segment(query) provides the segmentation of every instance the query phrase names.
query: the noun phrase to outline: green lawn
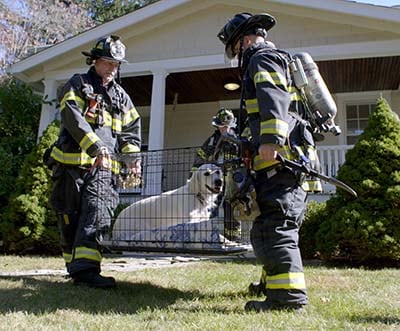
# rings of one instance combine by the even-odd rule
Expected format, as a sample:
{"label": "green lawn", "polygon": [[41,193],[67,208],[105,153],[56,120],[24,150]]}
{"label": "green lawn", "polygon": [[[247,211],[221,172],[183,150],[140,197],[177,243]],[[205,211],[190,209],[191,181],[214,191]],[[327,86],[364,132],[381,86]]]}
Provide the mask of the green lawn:
{"label": "green lawn", "polygon": [[[260,268],[251,261],[203,261],[195,263],[178,265],[168,268],[148,269],[126,272],[106,271],[102,274],[115,276],[119,286],[112,290],[100,290],[73,286],[70,281],[59,275],[52,276],[0,277],[0,330],[223,330],[400,330],[400,269],[369,270],[345,268],[330,268],[319,266],[306,266],[305,271],[310,303],[302,314],[290,312],[248,313],[243,308],[247,300],[255,299],[247,294],[247,285],[259,277]],[[35,269],[63,269],[62,258],[43,258],[0,256],[0,273]],[[105,259],[104,263],[112,263],[111,259]]]}

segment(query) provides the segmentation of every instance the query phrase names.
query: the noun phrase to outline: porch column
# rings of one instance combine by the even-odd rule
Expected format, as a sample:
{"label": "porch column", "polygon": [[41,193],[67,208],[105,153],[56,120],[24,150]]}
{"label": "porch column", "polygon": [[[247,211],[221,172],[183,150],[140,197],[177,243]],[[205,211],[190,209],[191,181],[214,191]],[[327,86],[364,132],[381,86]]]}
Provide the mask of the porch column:
{"label": "porch column", "polygon": [[47,79],[43,81],[45,86],[44,92],[44,96],[48,96],[46,98],[47,101],[51,102],[51,104],[45,103],[42,106],[39,126],[38,133],[38,140],[51,122],[55,120],[57,114],[55,105],[57,97],[57,81],[52,79]]}
{"label": "porch column", "polygon": [[144,195],[159,195],[162,191],[162,151],[158,151],[164,149],[164,137],[165,115],[165,102],[166,78],[168,74],[164,69],[160,69],[153,72],[152,98],[151,102],[150,119],[148,145],[148,151],[145,167],[146,167]]}
{"label": "porch column", "polygon": [[153,75],[152,94],[150,116],[148,150],[156,150],[163,149],[164,145],[164,136],[165,114],[165,108],[166,78],[168,74],[164,69],[159,69],[161,70],[153,71]]}

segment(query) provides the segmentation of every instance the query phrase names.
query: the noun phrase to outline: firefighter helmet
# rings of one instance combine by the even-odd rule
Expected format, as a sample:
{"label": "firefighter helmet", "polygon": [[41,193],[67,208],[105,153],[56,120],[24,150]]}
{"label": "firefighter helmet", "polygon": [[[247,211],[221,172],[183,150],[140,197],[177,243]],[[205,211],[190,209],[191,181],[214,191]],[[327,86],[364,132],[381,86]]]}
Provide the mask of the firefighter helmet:
{"label": "firefighter helmet", "polygon": [[220,40],[225,46],[225,52],[228,58],[232,59],[236,55],[234,47],[240,37],[253,30],[259,28],[265,29],[266,32],[271,29],[275,25],[276,21],[274,17],[266,13],[254,15],[245,12],[243,13],[237,14],[226,23],[224,27],[220,31],[217,36]]}
{"label": "firefighter helmet", "polygon": [[213,118],[212,121],[212,125],[215,127],[220,127],[227,126],[233,128],[237,127],[236,126],[236,119],[232,111],[228,109],[224,108],[221,108]]}
{"label": "firefighter helmet", "polygon": [[100,38],[90,52],[82,51],[82,54],[88,57],[87,63],[91,64],[95,59],[102,58],[120,62],[127,62],[125,59],[125,45],[121,41],[119,36],[111,35],[106,37]]}

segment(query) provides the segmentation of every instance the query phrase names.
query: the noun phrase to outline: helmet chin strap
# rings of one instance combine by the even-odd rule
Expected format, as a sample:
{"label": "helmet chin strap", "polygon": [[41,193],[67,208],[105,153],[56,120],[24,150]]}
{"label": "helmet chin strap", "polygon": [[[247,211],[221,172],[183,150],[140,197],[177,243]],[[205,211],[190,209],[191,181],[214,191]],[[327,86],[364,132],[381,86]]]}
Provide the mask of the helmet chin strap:
{"label": "helmet chin strap", "polygon": [[243,57],[244,49],[243,45],[244,41],[244,36],[241,36],[240,39],[240,43],[238,57],[238,66],[240,79],[243,80],[244,71],[243,64]]}

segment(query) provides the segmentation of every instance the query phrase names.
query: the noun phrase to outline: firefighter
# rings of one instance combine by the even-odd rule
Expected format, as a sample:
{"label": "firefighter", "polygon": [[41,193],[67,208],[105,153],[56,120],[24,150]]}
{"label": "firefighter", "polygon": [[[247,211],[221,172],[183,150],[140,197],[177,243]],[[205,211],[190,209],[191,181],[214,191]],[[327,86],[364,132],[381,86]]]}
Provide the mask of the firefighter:
{"label": "firefighter", "polygon": [[236,119],[232,111],[226,108],[222,108],[218,110],[215,116],[213,116],[211,124],[215,129],[214,133],[210,137],[209,136],[198,150],[192,169],[193,170],[197,169],[201,165],[208,162],[217,162],[222,163],[224,159],[231,158],[237,155],[237,146],[234,145],[228,142],[223,142],[219,151],[214,155],[216,147],[220,138],[222,134],[228,134],[236,137],[236,134],[234,130],[236,127]]}
{"label": "firefighter", "polygon": [[[222,135],[230,135],[236,138],[236,118],[231,110],[226,108],[220,108],[213,118],[211,123],[215,130],[211,136],[207,138],[200,148],[198,149],[195,160],[192,167],[192,172],[204,163],[213,162],[217,162],[222,165],[227,160],[234,158],[238,155],[238,146],[227,141],[223,141],[219,146],[217,152],[216,149],[221,136]],[[219,195],[216,202],[217,206],[223,205],[224,215],[224,233],[226,238],[230,240],[239,240],[239,230],[240,224],[233,219],[231,204],[224,196],[226,194],[228,174],[225,168],[224,171],[224,192]],[[218,215],[218,206],[212,211],[212,218]]]}
{"label": "firefighter", "polygon": [[111,288],[116,286],[115,278],[100,276],[102,255],[98,243],[110,228],[112,213],[118,204],[117,177],[120,167],[114,153],[122,153],[131,155],[125,166],[128,167],[128,172],[139,175],[141,171],[140,160],[137,156],[141,146],[141,124],[140,117],[129,96],[116,81],[121,63],[125,61],[125,47],[118,36],[108,36],[98,40],[90,52],[82,52],[90,68],[86,74],[76,74],[64,85],[59,94],[61,118],[61,128],[59,138],[51,149],[50,156],[54,163],[53,170],[54,187],[51,198],[51,202],[57,213],[61,238],[62,251],[68,273],[75,284],[82,284],[98,288]]}
{"label": "firefighter", "polygon": [[219,32],[218,37],[225,47],[226,56],[231,59],[237,56],[242,78],[243,99],[240,103],[246,106],[248,124],[251,132],[251,143],[256,153],[252,160],[252,167],[255,172],[255,186],[260,215],[254,220],[250,235],[252,245],[257,259],[263,266],[263,284],[266,296],[265,301],[250,301],[245,304],[245,311],[262,311],[286,309],[300,310],[308,303],[301,256],[298,245],[299,228],[305,216],[307,193],[302,186],[304,179],[301,175],[281,166],[276,160],[276,154],[280,153],[289,159],[312,158],[314,143],[306,118],[306,113],[296,89],[293,85],[289,68],[290,56],[286,51],[276,49],[274,45],[266,40],[267,33],[276,23],[275,18],[265,13],[254,15],[247,13],[240,13],[231,18]]}

